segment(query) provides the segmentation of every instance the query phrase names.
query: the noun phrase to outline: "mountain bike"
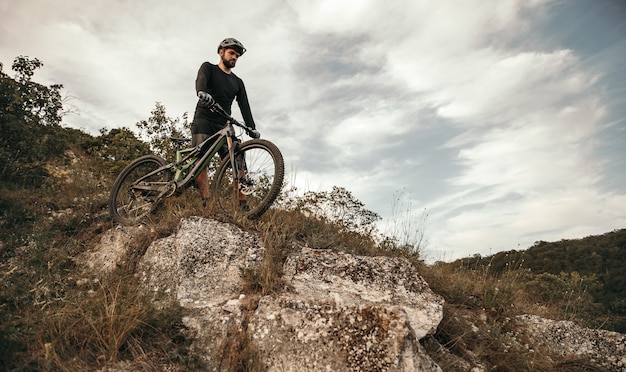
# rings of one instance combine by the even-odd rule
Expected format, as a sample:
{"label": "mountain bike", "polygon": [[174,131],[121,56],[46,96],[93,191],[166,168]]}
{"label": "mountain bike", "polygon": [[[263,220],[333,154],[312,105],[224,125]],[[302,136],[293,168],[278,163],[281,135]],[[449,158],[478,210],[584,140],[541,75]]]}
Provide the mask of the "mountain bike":
{"label": "mountain bike", "polygon": [[176,161],[169,163],[161,157],[153,154],[142,156],[131,162],[118,176],[112,188],[108,203],[110,215],[115,223],[136,224],[154,211],[157,206],[163,199],[178,193],[193,184],[199,173],[211,163],[213,158],[223,146],[227,146],[229,156],[224,156],[214,174],[211,188],[219,209],[229,215],[239,214],[251,219],[260,217],[276,199],[281,189],[284,177],[284,161],[281,153],[276,145],[269,141],[257,138],[241,143],[234,126],[242,128],[251,138],[255,136],[254,130],[232,118],[219,104],[215,103],[209,108],[226,119],[226,126],[197,146],[186,148],[182,147],[191,139],[171,138],[176,148]]}

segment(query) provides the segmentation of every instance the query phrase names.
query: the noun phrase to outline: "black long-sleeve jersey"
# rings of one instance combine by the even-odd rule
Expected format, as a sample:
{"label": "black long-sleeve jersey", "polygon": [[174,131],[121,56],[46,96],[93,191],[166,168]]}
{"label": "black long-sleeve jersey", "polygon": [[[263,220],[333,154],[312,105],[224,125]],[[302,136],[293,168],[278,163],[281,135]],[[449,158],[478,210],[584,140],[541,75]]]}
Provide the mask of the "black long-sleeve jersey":
{"label": "black long-sleeve jersey", "polygon": [[[236,99],[245,123],[249,127],[256,128],[252,115],[247,95],[243,81],[233,73],[228,74],[223,71],[218,66],[205,61],[199,69],[196,81],[196,92],[203,91],[209,93],[230,115],[233,101]],[[193,134],[203,133],[206,134],[213,134],[225,126],[225,119],[218,114],[210,112],[208,108],[198,103],[195,112],[191,129]]]}

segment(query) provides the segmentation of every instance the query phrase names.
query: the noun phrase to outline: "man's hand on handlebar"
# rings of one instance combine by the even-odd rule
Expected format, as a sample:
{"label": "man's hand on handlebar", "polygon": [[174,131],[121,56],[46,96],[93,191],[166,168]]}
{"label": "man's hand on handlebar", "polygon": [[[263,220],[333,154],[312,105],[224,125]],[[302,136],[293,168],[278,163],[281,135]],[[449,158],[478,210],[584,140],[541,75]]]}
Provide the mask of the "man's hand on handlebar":
{"label": "man's hand on handlebar", "polygon": [[197,93],[199,99],[205,104],[209,106],[211,106],[216,103],[212,96],[208,93],[201,91],[199,91],[198,94]]}
{"label": "man's hand on handlebar", "polygon": [[248,134],[252,138],[257,139],[261,136],[260,132],[255,129],[251,129],[244,124],[240,123],[235,120],[221,107],[209,93],[201,91],[198,91],[197,95],[201,102],[205,105],[209,107],[211,111],[220,113],[234,124],[245,128]]}
{"label": "man's hand on handlebar", "polygon": [[259,131],[255,130],[249,130],[248,133],[248,135],[252,138],[256,139],[260,138],[261,135]]}

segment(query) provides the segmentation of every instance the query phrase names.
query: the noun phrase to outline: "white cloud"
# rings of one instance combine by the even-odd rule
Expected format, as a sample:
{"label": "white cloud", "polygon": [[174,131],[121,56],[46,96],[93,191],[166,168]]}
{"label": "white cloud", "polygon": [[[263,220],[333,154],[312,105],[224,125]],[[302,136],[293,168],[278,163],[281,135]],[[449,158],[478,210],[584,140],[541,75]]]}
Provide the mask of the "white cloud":
{"label": "white cloud", "polygon": [[344,0],[340,2],[332,0],[322,0],[313,2],[305,0],[288,0],[287,3],[296,11],[300,25],[305,31],[315,33],[319,32],[326,33],[334,33],[349,32],[353,31],[363,24],[364,20],[363,18],[367,10],[372,4],[372,2],[363,0]]}
{"label": "white cloud", "polygon": [[[64,84],[79,112],[66,122],[93,132],[104,126],[131,126],[148,116],[156,100],[164,103],[171,117],[193,112],[195,75],[202,61],[217,62],[216,46],[224,36],[238,37],[249,49],[234,71],[245,81],[259,130],[283,150],[294,183],[306,190],[327,189],[334,185],[345,186],[376,211],[386,210],[394,192],[405,188],[429,209],[431,248],[461,255],[485,249],[510,249],[529,241],[605,231],[624,223],[624,192],[601,191],[607,159],[599,157],[600,133],[618,133],[620,128],[606,127],[611,113],[599,81],[604,70],[589,71],[579,50],[538,34],[538,20],[553,2],[548,0],[384,1],[277,0],[260,2],[136,1],[87,2],[74,0],[55,1],[53,5],[32,0],[14,1],[0,0],[0,59],[7,66],[20,53],[41,59],[46,66],[34,76],[39,82]],[[601,67],[617,69],[618,63],[604,60]],[[624,53],[602,53],[616,59]],[[610,92],[624,93],[618,87]]]}
{"label": "white cloud", "polygon": [[[556,240],[570,236],[579,236],[580,231],[598,233],[622,226],[626,221],[626,217],[620,209],[626,199],[623,194],[602,195],[597,192],[602,182],[602,160],[593,153],[598,144],[594,139],[600,131],[604,110],[595,97],[588,97],[563,108],[551,110],[548,104],[537,113],[523,117],[514,122],[489,128],[481,136],[473,135],[471,142],[462,142],[457,158],[463,166],[460,174],[449,180],[452,192],[434,203],[433,208],[438,210],[440,218],[436,222],[440,228],[438,242],[453,251],[456,257],[464,251],[487,253],[488,247],[497,250],[516,248],[517,244],[525,247],[537,240]],[[515,234],[516,231],[524,231],[524,235]]]}
{"label": "white cloud", "polygon": [[626,197],[622,195],[599,195],[588,189],[569,188],[558,192],[544,192],[532,198],[522,198],[515,200],[503,200],[492,203],[481,201],[480,207],[459,212],[447,219],[444,226],[437,226],[441,221],[431,221],[431,225],[438,227],[430,239],[436,241],[438,248],[446,247],[447,259],[455,259],[476,253],[487,254],[503,250],[525,248],[540,240],[551,241],[604,233],[613,229],[622,228],[626,223],[626,217],[620,211],[626,210]]}

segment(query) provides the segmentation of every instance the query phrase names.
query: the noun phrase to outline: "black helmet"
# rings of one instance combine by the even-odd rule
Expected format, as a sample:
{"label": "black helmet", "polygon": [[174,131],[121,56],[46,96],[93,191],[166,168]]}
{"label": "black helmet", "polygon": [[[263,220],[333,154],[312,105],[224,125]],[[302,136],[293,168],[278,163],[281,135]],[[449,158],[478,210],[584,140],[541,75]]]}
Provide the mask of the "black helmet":
{"label": "black helmet", "polygon": [[217,52],[218,50],[218,53],[220,49],[227,48],[231,48],[237,51],[240,55],[244,54],[246,50],[242,43],[237,40],[233,38],[225,38],[218,46]]}

